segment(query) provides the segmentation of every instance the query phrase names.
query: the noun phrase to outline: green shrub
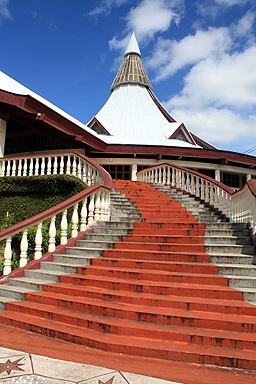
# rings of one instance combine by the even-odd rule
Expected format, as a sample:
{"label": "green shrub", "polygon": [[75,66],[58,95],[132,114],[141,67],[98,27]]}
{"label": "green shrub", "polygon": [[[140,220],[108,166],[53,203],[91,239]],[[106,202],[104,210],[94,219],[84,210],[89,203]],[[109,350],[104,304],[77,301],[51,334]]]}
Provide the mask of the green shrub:
{"label": "green shrub", "polygon": [[[48,176],[7,177],[0,178],[0,231],[11,226],[36,215],[64,201],[88,187],[82,181],[72,176],[66,175],[50,175]],[[20,249],[20,244],[23,233],[18,233],[12,237],[12,269],[19,267]],[[34,260],[35,237],[38,226],[34,226],[29,228],[27,236],[28,240],[28,261]],[[50,220],[43,222],[42,231],[43,242],[42,245],[42,255],[48,251],[48,245]],[[0,241],[0,275],[2,274],[3,266],[5,241]],[[60,238],[61,232],[59,227],[56,231],[56,246],[60,244]],[[59,213],[56,218],[56,227],[60,226],[61,216]],[[72,213],[72,209],[68,209],[68,220],[70,220]],[[68,228],[68,238],[71,234],[71,223]]]}

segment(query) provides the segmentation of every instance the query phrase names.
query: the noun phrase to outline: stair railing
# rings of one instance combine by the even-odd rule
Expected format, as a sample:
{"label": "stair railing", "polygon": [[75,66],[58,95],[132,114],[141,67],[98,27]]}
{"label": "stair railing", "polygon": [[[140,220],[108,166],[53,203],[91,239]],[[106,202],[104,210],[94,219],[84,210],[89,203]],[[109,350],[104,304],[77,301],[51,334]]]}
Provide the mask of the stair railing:
{"label": "stair railing", "polygon": [[62,174],[75,176],[82,180],[89,186],[96,184],[94,183],[104,184],[102,168],[88,158],[75,151],[60,151],[62,152],[50,153],[51,154],[44,153],[32,155],[11,156],[7,156],[3,158],[0,158],[0,176],[32,176]]}
{"label": "stair railing", "polygon": [[[28,261],[28,232],[29,228],[36,226],[34,257],[35,261],[42,257],[42,245],[43,241],[42,230],[44,222],[49,222],[48,239],[48,252],[54,252],[56,245],[56,230],[60,229],[60,245],[66,245],[68,238],[68,228],[71,227],[71,238],[78,237],[78,231],[84,231],[98,221],[108,221],[110,218],[110,192],[112,185],[112,177],[100,166],[84,156],[75,151],[73,152],[57,153],[49,155],[43,154],[36,156],[23,156],[12,158],[2,158],[0,161],[1,176],[15,176],[53,174],[69,174],[78,177],[85,182],[90,185],[88,188],[63,202],[35,216],[8,228],[0,232],[0,241],[5,240],[3,276],[9,274],[12,268],[12,239],[14,235],[21,232],[22,236],[20,247],[20,252],[19,267],[24,267]],[[57,221],[59,228],[56,227],[56,216],[61,214],[61,220]],[[68,210],[71,210],[72,214],[68,214]]]}
{"label": "stair railing", "polygon": [[186,192],[198,198],[204,202],[207,203],[220,211],[232,222],[240,222],[249,223],[252,229],[252,234],[255,235],[256,231],[256,180],[252,179],[246,182],[246,183],[242,188],[237,191],[235,191],[227,186],[207,176],[191,170],[169,163],[165,163],[157,166],[147,168],[137,173],[138,181],[142,181],[151,184],[163,184]]}

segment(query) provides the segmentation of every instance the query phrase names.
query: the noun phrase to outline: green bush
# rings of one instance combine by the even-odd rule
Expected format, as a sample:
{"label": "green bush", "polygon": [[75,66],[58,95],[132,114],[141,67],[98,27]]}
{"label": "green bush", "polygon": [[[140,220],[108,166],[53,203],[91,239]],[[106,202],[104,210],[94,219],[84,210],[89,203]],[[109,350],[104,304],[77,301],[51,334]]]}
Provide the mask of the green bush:
{"label": "green bush", "polygon": [[[64,201],[88,187],[82,181],[72,176],[66,175],[50,175],[48,176],[9,177],[0,178],[0,231],[46,210]],[[12,269],[19,267],[20,244],[23,233],[18,233],[12,237]],[[35,238],[37,227],[35,226],[28,229],[28,261],[33,260],[34,256]],[[43,223],[42,230],[43,243],[42,244],[42,255],[48,251],[49,226],[51,222],[48,220]],[[0,241],[0,275],[2,275],[4,254],[5,241]],[[60,229],[56,230],[56,245],[60,245]],[[61,215],[57,215],[56,220],[56,226],[60,225]],[[68,209],[68,220],[72,214],[72,209]],[[71,225],[69,225],[68,232],[69,238],[71,233]]]}

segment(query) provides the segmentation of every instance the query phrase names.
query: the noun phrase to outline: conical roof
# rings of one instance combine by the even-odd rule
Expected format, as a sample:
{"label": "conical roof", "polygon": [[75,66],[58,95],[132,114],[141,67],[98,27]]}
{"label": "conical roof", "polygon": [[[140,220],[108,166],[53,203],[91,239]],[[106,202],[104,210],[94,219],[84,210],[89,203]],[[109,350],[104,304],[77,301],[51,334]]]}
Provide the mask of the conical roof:
{"label": "conical roof", "polygon": [[132,83],[133,84],[140,84],[145,86],[148,88],[152,89],[152,86],[150,82],[142,62],[141,59],[141,55],[140,51],[134,32],[133,32],[125,52],[123,62],[120,67],[114,80],[111,87],[111,92],[117,87],[122,84]]}

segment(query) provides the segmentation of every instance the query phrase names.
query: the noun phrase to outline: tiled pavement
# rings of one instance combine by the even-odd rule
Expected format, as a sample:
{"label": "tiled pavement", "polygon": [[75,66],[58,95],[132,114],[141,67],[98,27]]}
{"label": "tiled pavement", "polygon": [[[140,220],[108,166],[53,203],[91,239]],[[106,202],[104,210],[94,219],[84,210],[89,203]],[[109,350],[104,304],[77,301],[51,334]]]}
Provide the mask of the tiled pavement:
{"label": "tiled pavement", "polygon": [[170,384],[174,382],[123,372],[96,366],[77,363],[54,359],[0,347],[0,384],[87,384]]}

